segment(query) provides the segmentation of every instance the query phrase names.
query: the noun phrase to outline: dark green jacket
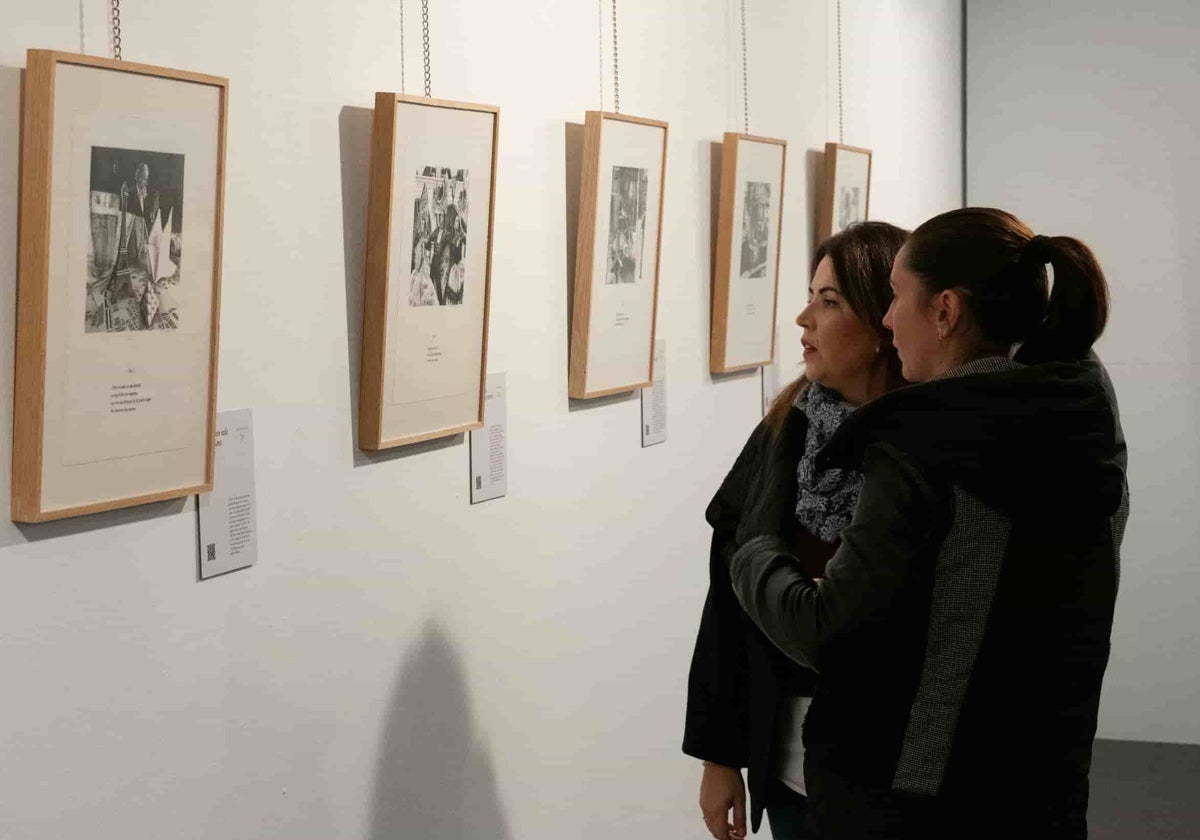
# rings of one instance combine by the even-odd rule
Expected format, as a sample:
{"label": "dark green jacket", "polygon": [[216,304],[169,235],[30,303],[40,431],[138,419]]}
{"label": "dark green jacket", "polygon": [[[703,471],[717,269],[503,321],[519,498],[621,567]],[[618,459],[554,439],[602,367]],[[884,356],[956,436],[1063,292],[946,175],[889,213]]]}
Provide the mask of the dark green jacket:
{"label": "dark green jacket", "polygon": [[[775,434],[765,420],[757,426],[706,509],[706,518],[713,530],[709,561],[710,586],[703,607],[689,674],[683,748],[685,754],[731,767],[747,767],[750,827],[757,832],[762,819],[767,784],[777,752],[777,718],[786,696],[812,696],[817,675],[783,655],[746,616],[732,591],[728,563],[735,549],[735,533],[747,510],[759,504],[766,477],[785,472],[794,476],[806,441],[807,422],[803,413],[793,408],[779,434]],[[799,543],[800,527],[793,515],[781,516],[780,533],[786,533],[790,546]],[[798,488],[794,479],[781,489],[780,510],[794,509]],[[810,561],[826,561],[833,548],[810,536]]]}
{"label": "dark green jacket", "polygon": [[[731,584],[747,613],[781,649],[822,674],[805,729],[808,783],[814,826],[828,837],[899,837],[949,833],[973,837],[1086,837],[1087,777],[1119,575],[1119,547],[1128,510],[1124,445],[1111,384],[1097,359],[1023,367],[1001,358],[982,359],[942,379],[894,392],[866,406],[845,422],[818,460],[818,467],[860,467],[866,478],[854,519],[819,584],[804,576],[774,529],[780,512],[766,504],[739,526],[740,547],[731,560]],[[779,474],[777,487],[795,478]]]}

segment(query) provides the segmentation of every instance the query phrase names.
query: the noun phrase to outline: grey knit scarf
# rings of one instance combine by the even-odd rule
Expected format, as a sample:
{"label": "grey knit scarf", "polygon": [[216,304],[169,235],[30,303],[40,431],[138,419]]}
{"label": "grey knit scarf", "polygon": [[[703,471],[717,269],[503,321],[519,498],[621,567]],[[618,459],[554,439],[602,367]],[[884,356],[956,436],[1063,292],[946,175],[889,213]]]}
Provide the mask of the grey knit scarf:
{"label": "grey knit scarf", "polygon": [[800,392],[794,405],[805,413],[808,423],[805,449],[797,467],[799,488],[796,512],[797,519],[813,535],[826,542],[835,543],[851,521],[863,481],[862,473],[852,470],[832,469],[817,473],[814,468],[817,453],[823,448],[846,417],[854,411],[854,407],[842,399],[839,394],[814,382]]}

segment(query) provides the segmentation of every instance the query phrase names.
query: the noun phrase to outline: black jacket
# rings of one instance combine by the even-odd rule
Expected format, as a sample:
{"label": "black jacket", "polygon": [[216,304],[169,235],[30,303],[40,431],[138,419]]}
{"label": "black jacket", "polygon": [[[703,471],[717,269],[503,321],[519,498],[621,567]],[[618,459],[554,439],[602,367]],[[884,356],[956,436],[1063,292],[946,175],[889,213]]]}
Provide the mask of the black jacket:
{"label": "black jacket", "polygon": [[1024,367],[1002,359],[979,360],[948,378],[894,391],[847,419],[818,459],[818,467],[861,466],[866,478],[855,517],[819,586],[799,572],[774,526],[778,512],[766,509],[757,523],[743,523],[743,544],[731,561],[731,581],[744,608],[778,645],[822,673],[804,731],[812,827],[823,837],[1085,837],[1090,758],[1119,574],[1119,548],[1128,511],[1124,444],[1111,385],[1098,359]]}
{"label": "black jacket", "polygon": [[704,605],[689,676],[683,751],[690,756],[728,766],[748,768],[751,827],[757,832],[764,808],[764,792],[775,755],[777,714],[784,696],[812,696],[816,674],[785,657],[749,620],[735,598],[729,578],[729,560],[734,550],[735,533],[745,511],[764,501],[761,495],[774,489],[763,484],[780,471],[793,476],[780,501],[780,533],[785,533],[791,546],[807,536],[815,564],[828,559],[834,548],[801,533],[793,515],[796,501],[796,469],[805,444],[807,424],[804,414],[793,408],[781,434],[776,436],[764,421],[755,430],[705,512],[713,531],[709,561],[710,588]]}

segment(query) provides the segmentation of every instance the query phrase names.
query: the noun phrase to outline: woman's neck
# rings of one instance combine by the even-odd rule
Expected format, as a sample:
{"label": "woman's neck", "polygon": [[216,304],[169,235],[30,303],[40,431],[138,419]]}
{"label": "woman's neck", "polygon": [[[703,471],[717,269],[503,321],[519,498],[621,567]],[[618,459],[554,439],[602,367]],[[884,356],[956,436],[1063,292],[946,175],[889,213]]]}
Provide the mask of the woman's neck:
{"label": "woman's neck", "polygon": [[888,388],[887,368],[885,363],[876,363],[866,376],[850,384],[843,390],[839,392],[845,401],[853,406],[858,407],[884,394]]}

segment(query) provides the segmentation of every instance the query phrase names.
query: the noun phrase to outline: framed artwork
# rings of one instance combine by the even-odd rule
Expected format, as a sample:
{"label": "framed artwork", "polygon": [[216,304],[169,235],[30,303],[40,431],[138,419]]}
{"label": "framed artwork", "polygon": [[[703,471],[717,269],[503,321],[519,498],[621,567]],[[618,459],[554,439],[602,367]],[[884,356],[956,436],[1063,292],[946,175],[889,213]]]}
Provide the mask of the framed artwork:
{"label": "framed artwork", "polygon": [[483,420],[499,108],[381,92],[376,94],[371,152],[359,407],[359,448],[376,451],[482,428]]}
{"label": "framed artwork", "polygon": [[817,241],[821,243],[855,223],[869,219],[869,199],[871,162],[872,152],[867,149],[826,142],[825,151],[825,181],[818,218]]}
{"label": "framed artwork", "polygon": [[28,52],[23,104],[13,449],[12,519],[23,522],[50,520],[206,492],[212,484],[228,82],[223,78],[67,53],[33,50]]}
{"label": "framed artwork", "polygon": [[761,366],[773,361],[779,262],[782,226],[782,206],[787,141],[730,132],[724,135],[721,163],[715,274],[713,287],[710,350],[710,371],[724,373]]}
{"label": "framed artwork", "polygon": [[664,122],[599,111],[586,112],[569,361],[569,397],[582,399],[635,390],[651,384],[652,374],[668,124]]}

